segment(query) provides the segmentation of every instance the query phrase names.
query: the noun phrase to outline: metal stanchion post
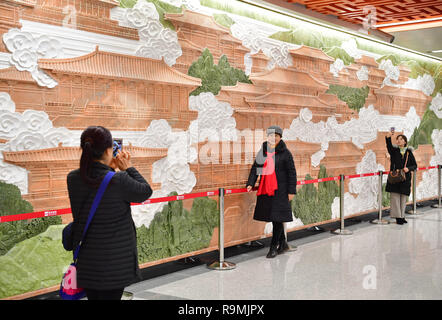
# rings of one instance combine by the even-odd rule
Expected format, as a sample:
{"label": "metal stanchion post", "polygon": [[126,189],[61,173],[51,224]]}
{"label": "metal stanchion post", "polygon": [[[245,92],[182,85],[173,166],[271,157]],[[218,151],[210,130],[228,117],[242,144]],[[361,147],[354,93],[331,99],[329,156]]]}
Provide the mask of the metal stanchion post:
{"label": "metal stanchion post", "polygon": [[216,261],[206,266],[210,269],[221,270],[230,270],[235,268],[236,266],[235,264],[230,262],[224,261],[224,192],[224,188],[219,188],[219,244],[219,261]]}
{"label": "metal stanchion post", "polygon": [[371,223],[376,224],[384,225],[389,224],[389,221],[385,220],[382,219],[382,208],[383,192],[383,188],[382,184],[383,178],[383,171],[379,171],[379,178],[378,189],[379,191],[378,196],[378,200],[379,214],[378,219],[377,219],[370,221]]}
{"label": "metal stanchion post", "polygon": [[407,214],[417,216],[415,215],[419,215],[422,213],[418,213],[416,209],[416,178],[417,170],[415,170],[413,171],[412,184],[412,196],[413,206],[411,210],[409,210],[406,212]]}
{"label": "metal stanchion post", "polygon": [[439,165],[437,166],[438,170],[438,204],[433,204],[432,207],[435,208],[442,208],[441,201],[441,183],[442,177],[442,165]]}
{"label": "metal stanchion post", "polygon": [[335,230],[330,232],[335,234],[344,235],[349,235],[353,234],[353,232],[349,230],[345,230],[344,227],[345,222],[344,219],[344,187],[345,189],[344,175],[340,175],[340,216],[341,222],[340,229]]}

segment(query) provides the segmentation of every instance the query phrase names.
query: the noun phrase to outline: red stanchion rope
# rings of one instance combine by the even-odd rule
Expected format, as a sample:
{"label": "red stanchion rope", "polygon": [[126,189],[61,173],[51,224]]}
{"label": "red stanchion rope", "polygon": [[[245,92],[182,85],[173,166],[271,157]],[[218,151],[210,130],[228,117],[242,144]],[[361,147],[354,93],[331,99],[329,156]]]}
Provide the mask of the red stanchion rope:
{"label": "red stanchion rope", "polygon": [[[46,217],[63,215],[72,213],[71,208],[66,208],[64,209],[58,209],[12,215],[0,216],[0,223]],[[191,199],[200,197],[213,196],[219,195],[219,190],[215,190],[213,191],[209,191],[182,195],[163,197],[149,199],[141,203],[131,203],[132,206],[164,202],[182,200]],[[335,177],[330,177],[318,179],[298,181],[296,185],[302,185],[332,181],[339,181],[339,176]],[[345,175],[343,179],[350,179],[373,176],[378,176],[379,172],[374,173],[369,173],[350,175]],[[230,194],[243,193],[247,192],[247,188],[239,188],[237,189],[225,189],[225,194]],[[423,170],[436,169],[438,166],[429,166],[425,167],[417,168],[418,171]],[[384,171],[383,174],[388,174],[390,171]],[[251,190],[255,191],[259,188],[256,187]]]}

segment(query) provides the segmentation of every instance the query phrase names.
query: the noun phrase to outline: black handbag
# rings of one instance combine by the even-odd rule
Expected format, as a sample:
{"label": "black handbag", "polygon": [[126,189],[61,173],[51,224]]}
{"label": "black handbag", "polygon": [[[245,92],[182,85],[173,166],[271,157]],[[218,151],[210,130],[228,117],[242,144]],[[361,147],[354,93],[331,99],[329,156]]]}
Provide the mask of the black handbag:
{"label": "black handbag", "polygon": [[407,153],[407,156],[405,164],[403,169],[396,169],[389,172],[387,179],[388,183],[393,184],[395,184],[403,182],[406,180],[406,174],[404,170],[408,161],[408,157],[409,153]]}

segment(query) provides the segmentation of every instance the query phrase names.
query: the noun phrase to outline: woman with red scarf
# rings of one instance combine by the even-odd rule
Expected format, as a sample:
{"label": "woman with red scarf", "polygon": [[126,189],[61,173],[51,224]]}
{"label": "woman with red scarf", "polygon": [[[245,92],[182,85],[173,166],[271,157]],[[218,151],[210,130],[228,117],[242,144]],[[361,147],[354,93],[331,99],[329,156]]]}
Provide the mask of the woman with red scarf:
{"label": "woman with red scarf", "polygon": [[273,234],[269,252],[266,258],[273,258],[278,254],[288,251],[290,248],[286,241],[283,223],[293,221],[292,212],[289,201],[289,194],[296,194],[297,177],[293,157],[291,153],[282,139],[282,129],[277,126],[271,126],[267,130],[268,141],[264,142],[252,166],[246,187],[249,193],[260,175],[259,187],[257,194],[257,200],[254,215],[254,219],[259,221],[272,222],[273,226]]}

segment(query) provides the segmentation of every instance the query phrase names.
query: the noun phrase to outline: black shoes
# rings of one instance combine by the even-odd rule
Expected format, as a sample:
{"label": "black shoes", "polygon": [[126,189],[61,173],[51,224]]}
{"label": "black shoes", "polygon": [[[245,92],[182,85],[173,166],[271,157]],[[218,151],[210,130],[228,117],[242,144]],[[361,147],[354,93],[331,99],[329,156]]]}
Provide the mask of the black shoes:
{"label": "black shoes", "polygon": [[290,247],[286,241],[282,242],[277,248],[271,246],[268,253],[266,257],[269,258],[273,258],[277,256],[278,254],[282,254],[289,251],[293,251],[296,250],[296,246],[294,249]]}
{"label": "black shoes", "polygon": [[404,219],[406,218],[396,218],[396,223],[400,225],[403,225],[405,223],[409,223]]}
{"label": "black shoes", "polygon": [[273,247],[271,246],[269,251],[266,257],[267,258],[272,258],[276,257],[278,253],[276,247]]}
{"label": "black shoes", "polygon": [[280,244],[277,250],[277,253],[280,254],[281,254],[290,250],[290,247],[286,241],[285,241],[281,244]]}

